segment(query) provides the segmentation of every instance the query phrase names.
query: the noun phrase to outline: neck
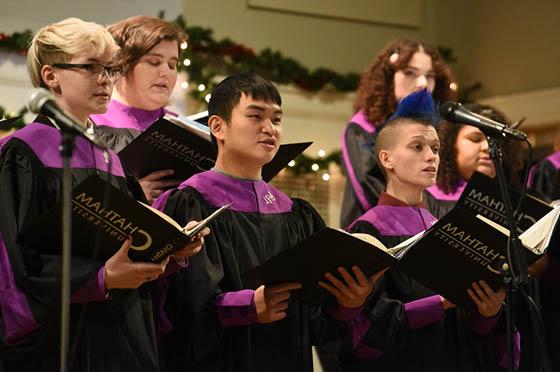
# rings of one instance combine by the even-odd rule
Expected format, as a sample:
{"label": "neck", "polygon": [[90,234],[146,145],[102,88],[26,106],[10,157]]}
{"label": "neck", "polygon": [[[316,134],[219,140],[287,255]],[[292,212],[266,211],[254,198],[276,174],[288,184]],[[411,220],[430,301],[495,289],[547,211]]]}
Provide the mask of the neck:
{"label": "neck", "polygon": [[412,206],[416,206],[422,202],[424,187],[416,187],[396,181],[388,180],[386,192],[392,196],[402,201],[408,205]]}
{"label": "neck", "polygon": [[218,170],[231,176],[240,178],[249,179],[261,179],[261,173],[262,167],[253,167],[245,165],[247,162],[232,159],[219,153],[215,164],[214,169]]}
{"label": "neck", "polygon": [[55,96],[55,101],[62,110],[63,110],[72,116],[82,127],[87,128],[88,124],[87,125],[88,121],[90,114],[91,113],[85,113],[74,110],[70,107],[68,106],[64,100],[62,100]]}
{"label": "neck", "polygon": [[118,88],[115,88],[112,95],[112,99],[116,100],[121,103],[128,106],[133,107],[134,107],[131,103],[126,97],[126,95],[122,94],[123,87],[121,86],[123,85],[119,85]]}

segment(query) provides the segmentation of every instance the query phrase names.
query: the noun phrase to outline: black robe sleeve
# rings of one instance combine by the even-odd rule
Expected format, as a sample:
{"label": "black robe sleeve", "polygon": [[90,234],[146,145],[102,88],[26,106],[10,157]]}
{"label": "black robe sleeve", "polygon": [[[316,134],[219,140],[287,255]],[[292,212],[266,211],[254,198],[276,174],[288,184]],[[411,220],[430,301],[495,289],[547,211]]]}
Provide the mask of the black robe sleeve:
{"label": "black robe sleeve", "polygon": [[[58,170],[46,168],[27,145],[18,139],[12,139],[3,146],[0,156],[0,218],[1,252],[8,256],[1,260],[0,274],[4,285],[1,289],[0,348],[2,359],[7,359],[5,369],[11,371],[57,370],[58,363],[60,300],[60,271],[61,261],[60,246],[32,246],[21,243],[20,234],[53,206],[59,198],[60,182]],[[151,294],[154,284],[148,283],[135,290],[112,290],[108,299],[102,295],[94,299],[86,297],[71,306],[70,333],[73,351],[73,369],[82,371],[157,370],[159,366]],[[85,258],[71,257],[71,294],[75,292],[93,279],[99,289],[99,270],[104,263]],[[96,169],[72,169],[73,183],[79,182],[96,171]],[[114,184],[126,191],[126,180],[114,176]]]}
{"label": "black robe sleeve", "polygon": [[[170,289],[166,305],[174,329],[165,340],[167,365],[170,371],[186,370],[193,371],[237,371],[260,370],[267,364],[269,370],[312,371],[311,344],[321,345],[330,350],[339,350],[347,333],[346,325],[333,319],[320,307],[309,307],[292,298],[288,310],[288,317],[282,321],[264,325],[257,324],[223,327],[215,306],[216,299],[221,293],[241,291],[247,288],[243,282],[243,273],[263,260],[251,248],[258,247],[261,243],[270,245],[261,248],[265,251],[285,249],[324,227],[322,219],[308,203],[294,199],[293,212],[276,215],[254,215],[229,210],[210,224],[211,231],[200,253],[190,258],[190,264],[188,268],[170,278]],[[173,190],[168,193],[163,211],[182,224],[190,220],[201,220],[217,208],[209,206],[196,190],[188,187],[182,190]]]}
{"label": "black robe sleeve", "polygon": [[533,170],[531,187],[547,197],[551,200],[556,199],[560,197],[560,190],[558,189],[560,185],[559,174],[559,170],[549,161],[545,159],[536,165]]}
{"label": "black robe sleeve", "polygon": [[347,179],[342,206],[341,217],[341,227],[347,226],[372,207],[376,205],[380,195],[386,189],[385,179],[377,163],[374,146],[374,135],[367,132],[356,124],[350,123],[348,125],[343,138],[343,166]]}
{"label": "black robe sleeve", "polygon": [[[398,270],[397,266],[389,269],[377,283],[374,294],[367,303],[367,314],[371,322],[371,327],[362,339],[362,343],[383,353],[380,357],[367,359],[360,356],[350,355],[344,359],[343,370],[348,371],[471,371],[499,371],[499,363],[494,331],[489,334],[480,335],[473,331],[471,315],[457,308],[447,310],[439,321],[432,320],[419,327],[413,327],[407,313],[407,304],[413,301],[420,300],[435,295],[435,293]],[[369,222],[359,221],[353,227],[352,232],[361,232],[373,235],[389,247],[394,246],[409,237],[383,236]]]}

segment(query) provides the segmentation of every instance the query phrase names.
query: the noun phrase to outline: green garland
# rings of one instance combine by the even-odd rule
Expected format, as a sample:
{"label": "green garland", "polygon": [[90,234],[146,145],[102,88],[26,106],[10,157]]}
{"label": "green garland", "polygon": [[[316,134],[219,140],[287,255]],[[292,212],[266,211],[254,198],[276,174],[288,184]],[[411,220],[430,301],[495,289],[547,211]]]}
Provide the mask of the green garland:
{"label": "green garland", "polygon": [[[174,22],[188,35],[188,47],[181,52],[179,70],[189,72],[190,95],[205,105],[205,98],[217,82],[218,77],[227,76],[235,72],[244,71],[256,73],[271,81],[280,84],[294,85],[306,92],[315,92],[325,89],[329,89],[342,93],[355,91],[359,85],[360,74],[354,73],[340,74],[328,68],[309,69],[293,58],[286,57],[280,52],[267,48],[257,53],[253,49],[227,38],[216,40],[211,29],[197,26],[189,26],[183,17],[179,16]],[[311,168],[312,164],[318,164],[320,170],[327,170],[329,162],[334,162],[340,165],[340,150],[324,157],[312,158],[301,154],[295,161],[296,165],[287,169],[296,174],[301,174],[313,172]],[[25,55],[34,33],[29,30],[8,35],[0,32],[0,49]],[[439,47],[440,53],[450,63],[456,62],[452,49]],[[481,88],[478,84],[462,91],[470,94]],[[160,18],[164,18],[164,12],[159,13]]]}
{"label": "green garland", "polygon": [[[15,118],[18,118],[14,122],[10,123],[9,128],[13,128],[18,129],[22,128],[25,124],[23,117],[23,116],[27,111],[26,107],[22,109],[17,113],[10,113],[6,112],[5,108],[1,106],[0,107],[0,120]],[[9,129],[7,128],[2,128],[5,129]]]}
{"label": "green garland", "polygon": [[[341,150],[336,150],[327,155],[323,157],[312,158],[304,154],[299,155],[286,169],[293,174],[297,175],[313,173],[314,172],[324,173],[328,173],[330,163],[335,163],[340,166],[341,162]],[[315,169],[313,169],[313,165],[317,165]]]}
{"label": "green garland", "polygon": [[326,88],[333,89],[338,92],[350,92],[355,91],[359,83],[360,75],[356,73],[341,74],[326,68],[308,69],[293,58],[286,57],[280,52],[267,48],[257,53],[251,48],[227,38],[216,40],[211,29],[197,26],[189,26],[183,17],[179,16],[174,22],[188,35],[188,48],[181,53],[181,62],[188,58],[188,67],[181,63],[180,69],[188,72],[190,82],[194,82],[198,85],[203,84],[206,88],[201,90],[193,89],[191,94],[199,100],[203,100],[217,82],[216,77],[227,76],[233,73],[243,71],[255,73],[269,80],[279,84],[289,84],[294,85],[307,92],[316,92]]}

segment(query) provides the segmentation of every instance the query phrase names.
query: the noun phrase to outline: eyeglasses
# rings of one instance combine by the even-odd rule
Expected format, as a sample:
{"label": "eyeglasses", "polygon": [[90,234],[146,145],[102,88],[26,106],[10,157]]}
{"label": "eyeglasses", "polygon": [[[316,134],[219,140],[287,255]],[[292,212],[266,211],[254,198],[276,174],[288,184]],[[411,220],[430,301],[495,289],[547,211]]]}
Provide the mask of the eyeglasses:
{"label": "eyeglasses", "polygon": [[64,69],[69,69],[76,68],[85,70],[93,75],[98,75],[98,82],[106,75],[109,79],[114,81],[119,78],[122,74],[122,66],[106,66],[96,63],[83,64],[65,63],[57,63],[52,65],[54,67]]}

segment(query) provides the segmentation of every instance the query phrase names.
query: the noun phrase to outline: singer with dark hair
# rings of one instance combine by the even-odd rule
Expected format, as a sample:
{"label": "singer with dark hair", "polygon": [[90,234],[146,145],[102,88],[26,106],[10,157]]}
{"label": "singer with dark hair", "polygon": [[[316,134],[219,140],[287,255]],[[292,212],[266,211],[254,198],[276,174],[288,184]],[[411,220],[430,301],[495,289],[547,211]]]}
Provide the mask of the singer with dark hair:
{"label": "singer with dark hair", "polygon": [[[483,281],[473,283],[468,292],[477,309],[469,314],[399,270],[397,265],[391,267],[378,282],[373,296],[369,298],[365,307],[372,326],[362,331],[362,337],[353,354],[343,359],[345,371],[392,371],[396,372],[467,371],[499,371],[499,365],[505,366],[505,358],[499,359],[499,354],[495,347],[497,325],[501,317],[501,306],[505,296],[504,291],[495,292]],[[387,190],[381,194],[378,204],[356,220],[348,229],[352,232],[367,233],[377,238],[388,247],[392,247],[430,227],[437,219],[423,206],[423,190],[435,183],[439,161],[439,139],[434,126],[439,122],[429,93],[424,90],[412,94],[400,102],[396,113],[379,129],[376,144],[376,155],[387,179]]]}
{"label": "singer with dark hair", "polygon": [[[116,63],[123,67],[123,77],[117,81],[114,94],[105,113],[93,115],[91,119],[96,124],[95,132],[103,138],[114,151],[119,152],[135,138],[166,113],[174,114],[164,108],[175,86],[177,78],[177,66],[179,62],[180,45],[186,40],[186,36],[177,25],[156,17],[148,16],[134,16],[110,25],[108,29],[121,49],[118,53]],[[159,196],[163,190],[176,186],[182,181],[173,179],[174,170],[169,169],[155,171],[139,180],[147,199],[151,202]]]}
{"label": "singer with dark hair", "polygon": [[[439,129],[439,134],[442,145],[440,155],[441,161],[436,184],[426,189],[425,197],[428,210],[439,219],[453,208],[470,178],[475,171],[482,173],[494,179],[496,172],[493,162],[490,158],[488,144],[485,134],[479,129],[471,125],[443,122]],[[502,144],[501,148],[503,155],[502,164],[506,175],[512,187],[520,187],[519,173],[523,166],[521,155],[521,142],[507,138]],[[491,106],[482,104],[464,104],[465,109],[506,125],[510,124],[509,119],[500,111]]]}
{"label": "singer with dark hair", "polygon": [[435,47],[427,43],[403,39],[399,39],[388,44],[380,51],[362,75],[353,108],[355,113],[344,130],[342,141],[343,168],[347,178],[342,206],[340,225],[344,228],[376,204],[381,193],[385,188],[385,180],[377,163],[374,146],[374,136],[377,125],[384,122],[395,110],[399,101],[412,92],[426,88],[432,95],[435,101],[440,103],[455,98],[457,88],[449,68]]}
{"label": "singer with dark hair", "polygon": [[[249,289],[242,274],[325,227],[324,222],[311,205],[303,200],[291,198],[261,179],[262,167],[274,157],[278,150],[282,136],[282,119],[281,96],[272,83],[256,75],[245,73],[226,78],[214,88],[209,104],[209,125],[218,147],[217,159],[214,169],[194,175],[175,189],[166,192],[153,204],[180,223],[210,213],[221,205],[232,202],[230,209],[211,223],[211,229],[217,233],[207,239],[203,252],[193,257],[191,268],[173,276],[168,299],[168,309],[176,326],[165,342],[170,358],[166,367],[171,371],[237,372],[278,371],[309,372],[313,371],[311,346],[315,344],[335,352],[352,336],[355,325],[364,320],[361,307],[372,289],[375,276],[368,280],[357,266],[353,268],[354,277],[343,269],[345,281],[337,281],[337,290],[331,289],[337,300],[329,306],[310,306],[289,295],[300,286],[296,283],[286,283]],[[324,282],[331,283],[332,276],[327,275]]]}
{"label": "singer with dark hair", "polygon": [[[62,137],[58,124],[40,114],[31,124],[0,141],[0,349],[6,372],[54,371],[59,369],[60,321],[60,287],[61,247],[48,245],[36,246],[23,243],[20,238],[23,231],[57,203],[61,193],[62,160],[58,148]],[[72,257],[71,280],[71,309],[70,330],[71,350],[70,371],[158,371],[160,367],[156,337],[164,331],[164,313],[159,312],[158,277],[184,267],[184,258],[200,250],[201,240],[192,243],[168,261],[159,264],[133,263],[126,255],[131,243],[127,240],[117,252],[105,262],[91,258]],[[52,95],[49,105],[74,117],[82,128],[92,125],[88,116],[106,111],[115,80],[120,76],[120,68],[114,62],[118,48],[108,31],[100,25],[75,18],[70,18],[41,28],[34,36],[28,52],[28,69],[34,86],[46,88]],[[113,185],[132,196],[142,199],[141,187],[126,177],[116,153],[100,150],[82,136],[77,136],[71,164],[72,187],[94,174],[110,179]],[[30,102],[30,107],[41,106],[48,100],[41,94],[42,102]],[[92,235],[80,239],[95,239]]]}

